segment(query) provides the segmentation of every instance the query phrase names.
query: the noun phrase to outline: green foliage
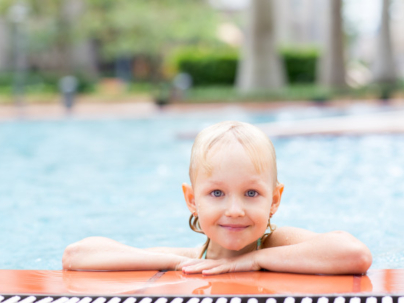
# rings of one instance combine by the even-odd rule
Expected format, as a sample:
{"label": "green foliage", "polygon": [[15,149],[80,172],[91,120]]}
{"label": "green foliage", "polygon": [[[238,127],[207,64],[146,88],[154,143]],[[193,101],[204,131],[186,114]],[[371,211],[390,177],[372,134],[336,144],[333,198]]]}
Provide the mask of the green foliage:
{"label": "green foliage", "polygon": [[[129,58],[139,54],[146,54],[156,59],[156,67],[170,49],[179,45],[201,43],[210,43],[218,40],[215,36],[217,25],[219,21],[218,13],[212,9],[206,0],[116,0],[23,0],[29,10],[24,27],[28,38],[29,52],[33,56],[49,51],[56,52],[63,56],[66,62],[60,60],[64,70],[71,72],[68,60],[71,46],[83,40],[95,41],[97,52],[102,56],[102,60],[111,61],[124,57]],[[15,4],[16,0],[0,0],[0,15],[6,20],[11,7]]]}
{"label": "green foliage", "polygon": [[317,64],[319,57],[319,53],[317,49],[311,48],[304,49],[294,48],[285,48],[280,51],[283,59],[286,71],[287,78],[289,83],[293,84],[302,83],[314,83],[316,80],[316,76]]}
{"label": "green foliage", "polygon": [[[198,86],[215,85],[230,85],[234,84],[237,70],[238,59],[238,55],[237,51],[233,49],[212,47],[208,48],[200,48],[194,47],[182,49],[176,52],[169,59],[170,65],[174,65],[177,70],[188,73],[193,77],[194,85]],[[286,72],[289,83],[294,84],[314,83],[316,79],[317,62],[319,57],[319,52],[313,48],[298,49],[284,48],[280,52],[285,64]]]}
{"label": "green foliage", "polygon": [[209,49],[205,48],[188,48],[176,52],[171,60],[179,71],[187,73],[193,78],[193,85],[197,86],[216,85],[233,85],[234,83],[237,69],[238,59],[237,50],[225,48],[219,49],[213,48]]}
{"label": "green foliage", "polygon": [[320,101],[320,96],[324,101],[334,98],[334,93],[326,88],[310,84],[297,84],[295,85],[290,85],[280,89],[262,90],[255,91],[247,94],[243,93],[242,94],[233,86],[214,86],[196,87],[190,90],[187,94],[188,98],[188,102],[204,103],[215,102],[259,102],[282,101],[298,101],[305,100]]}
{"label": "green foliage", "polygon": [[[58,49],[62,51],[70,44],[74,43],[77,39],[77,33],[79,30],[76,26],[76,22],[69,17],[69,2],[64,0],[26,0],[19,2],[25,5],[28,13],[24,22],[24,27],[25,35],[28,40],[27,44],[29,52],[33,54],[40,53],[47,50],[54,49]],[[13,0],[0,0],[0,15],[4,16],[7,21],[11,24],[9,16],[10,12],[17,1]]]}
{"label": "green foliage", "polygon": [[[25,75],[25,91],[30,94],[31,93],[59,93],[59,84],[60,76],[54,73],[38,72],[30,72]],[[78,87],[77,89],[78,93],[88,93],[94,91],[95,83],[94,79],[92,79],[85,75],[78,74],[74,76],[78,79]],[[14,81],[14,77],[12,73],[0,73],[0,91],[6,92],[6,91],[11,93]]]}
{"label": "green foliage", "polygon": [[100,43],[102,56],[107,59],[132,56],[139,53],[162,56],[172,47],[179,44],[188,44],[215,40],[215,32],[218,20],[216,13],[205,0],[163,0],[86,0],[86,11],[81,20],[83,31],[87,36],[91,37]]}

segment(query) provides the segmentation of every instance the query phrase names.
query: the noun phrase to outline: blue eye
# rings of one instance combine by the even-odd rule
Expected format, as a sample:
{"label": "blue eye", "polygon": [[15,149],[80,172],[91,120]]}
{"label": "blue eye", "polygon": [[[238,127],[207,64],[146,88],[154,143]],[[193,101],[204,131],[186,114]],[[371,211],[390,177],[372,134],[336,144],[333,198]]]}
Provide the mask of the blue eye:
{"label": "blue eye", "polygon": [[210,194],[213,195],[215,197],[221,197],[223,194],[224,193],[220,190],[215,190]]}
{"label": "blue eye", "polygon": [[246,194],[246,196],[251,197],[256,197],[258,195],[257,191],[253,190],[248,190]]}

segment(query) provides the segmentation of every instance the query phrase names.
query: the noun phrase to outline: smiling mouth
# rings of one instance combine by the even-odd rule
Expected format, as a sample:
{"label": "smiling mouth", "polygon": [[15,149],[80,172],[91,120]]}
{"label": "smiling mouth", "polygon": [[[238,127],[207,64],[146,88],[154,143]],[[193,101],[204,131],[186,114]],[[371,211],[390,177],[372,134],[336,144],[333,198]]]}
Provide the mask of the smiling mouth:
{"label": "smiling mouth", "polygon": [[242,231],[249,227],[248,225],[239,225],[230,224],[226,225],[218,225],[221,227],[229,231]]}

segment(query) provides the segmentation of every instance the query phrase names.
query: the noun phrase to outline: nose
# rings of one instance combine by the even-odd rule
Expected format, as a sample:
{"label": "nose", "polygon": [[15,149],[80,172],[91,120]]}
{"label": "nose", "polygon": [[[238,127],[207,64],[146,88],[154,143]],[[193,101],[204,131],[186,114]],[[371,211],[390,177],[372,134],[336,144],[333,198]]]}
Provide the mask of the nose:
{"label": "nose", "polygon": [[230,197],[229,198],[226,207],[225,215],[228,217],[241,217],[245,216],[245,214],[243,206],[243,201],[240,199],[234,196]]}

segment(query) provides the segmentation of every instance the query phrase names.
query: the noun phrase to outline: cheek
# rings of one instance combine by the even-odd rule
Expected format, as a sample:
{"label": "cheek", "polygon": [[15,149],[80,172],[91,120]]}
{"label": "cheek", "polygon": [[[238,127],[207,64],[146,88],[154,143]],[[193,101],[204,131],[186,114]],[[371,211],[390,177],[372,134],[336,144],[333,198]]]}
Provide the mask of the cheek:
{"label": "cheek", "polygon": [[212,208],[208,207],[208,205],[201,199],[196,202],[196,207],[199,219],[199,223],[202,229],[202,230],[206,230],[207,227],[209,227],[214,219],[214,212],[212,212]]}
{"label": "cheek", "polygon": [[272,206],[268,203],[264,203],[257,207],[251,210],[250,215],[251,213],[251,217],[255,218],[254,221],[258,228],[261,229],[265,230],[267,226],[270,212],[270,206]]}

